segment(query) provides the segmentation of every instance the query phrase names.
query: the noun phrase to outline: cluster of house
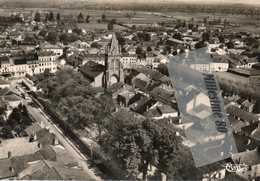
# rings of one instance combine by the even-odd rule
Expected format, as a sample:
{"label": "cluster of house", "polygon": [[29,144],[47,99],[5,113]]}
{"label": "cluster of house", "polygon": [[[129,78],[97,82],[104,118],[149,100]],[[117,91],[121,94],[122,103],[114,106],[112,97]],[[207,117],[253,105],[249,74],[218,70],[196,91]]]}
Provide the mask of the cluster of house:
{"label": "cluster of house", "polygon": [[14,108],[18,107],[18,106],[22,101],[21,97],[21,93],[17,91],[9,81],[2,79],[0,79],[0,108],[2,112],[2,116],[4,120],[6,120],[12,112]]}
{"label": "cluster of house", "polygon": [[0,179],[9,179],[42,180],[46,179],[51,180],[69,180],[73,179],[80,180],[85,180],[92,179],[85,172],[78,164],[73,156],[69,154],[63,146],[59,142],[55,135],[48,130],[48,128],[45,128],[44,124],[38,124],[37,122],[33,122],[33,124],[26,128],[25,131],[28,136],[12,138],[10,139],[0,139]]}
{"label": "cluster of house", "polygon": [[36,74],[42,73],[46,70],[48,70],[51,72],[56,72],[58,67],[57,61],[59,57],[63,54],[63,49],[58,47],[46,46],[45,47],[38,51],[29,52],[20,54],[11,53],[7,55],[5,54],[1,54],[0,57],[0,71],[2,75],[8,75],[17,77],[21,76],[25,76],[27,74],[31,75]]}
{"label": "cluster of house", "polygon": [[[208,42],[209,51],[212,55],[212,63],[194,63],[190,66],[198,71],[227,72],[226,76],[248,79],[250,84],[260,85],[260,71],[259,67],[260,49],[249,47],[244,42],[245,38],[253,36],[249,34],[237,33],[236,39],[231,40],[235,47],[229,48],[224,45],[229,41],[230,32],[225,31],[223,27],[207,27],[202,24],[198,26],[198,31],[193,31],[184,27],[177,29],[170,33],[163,30],[159,32],[147,32],[151,40],[139,41],[138,35],[144,31],[135,31],[129,30],[120,32],[125,44],[120,45],[114,33],[105,30],[92,33],[82,30],[83,36],[78,41],[65,45],[59,42],[55,45],[51,45],[44,42],[49,33],[45,26],[42,22],[37,23],[17,24],[8,28],[0,35],[0,70],[2,75],[23,76],[27,74],[31,75],[41,73],[47,70],[56,72],[58,59],[64,53],[67,63],[77,68],[90,83],[94,87],[110,92],[113,98],[121,107],[139,116],[154,119],[162,119],[179,129],[187,129],[192,123],[184,124],[180,118],[173,88],[169,77],[155,70],[161,64],[169,64],[169,58],[180,53],[186,53],[195,49],[196,45],[202,38],[203,33],[209,32],[213,35],[221,33],[225,38],[221,44],[218,37],[210,36]],[[245,169],[230,173],[220,164],[211,164],[212,172],[207,178],[226,178],[230,175],[235,175],[242,179],[248,179],[260,177],[260,164],[258,148],[259,117],[252,113],[255,102],[240,98],[228,101],[227,110],[237,145],[239,153],[232,156],[230,163],[245,164],[249,166]],[[73,179],[68,177],[53,177],[58,170],[64,172],[65,166],[68,173],[76,171],[71,163],[64,163],[67,159],[63,158],[57,159],[62,163],[57,163],[42,154],[42,148],[36,148],[31,153],[20,155],[8,154],[3,162],[10,165],[8,173],[12,176],[2,178],[10,178],[39,179],[44,172],[54,173],[47,179]],[[8,104],[17,104],[16,99],[7,97],[11,94],[7,87],[0,90],[3,102],[13,100]],[[26,159],[23,170],[15,169],[13,159],[18,157]],[[60,146],[48,145],[49,152],[62,152]],[[73,34],[72,28],[64,29],[69,34]],[[52,31],[60,29],[54,23]],[[40,35],[40,30],[46,29],[45,35]],[[180,34],[180,39],[173,38],[175,34]],[[28,160],[28,154],[32,155],[33,160]],[[12,46],[13,41],[18,42],[16,46]],[[34,38],[24,38],[28,36],[32,34]],[[87,178],[83,176],[75,179],[83,179]],[[38,167],[43,169],[32,169],[32,167]],[[57,168],[60,165],[63,169]],[[38,29],[34,29],[37,24]],[[57,174],[61,176],[62,172]]]}

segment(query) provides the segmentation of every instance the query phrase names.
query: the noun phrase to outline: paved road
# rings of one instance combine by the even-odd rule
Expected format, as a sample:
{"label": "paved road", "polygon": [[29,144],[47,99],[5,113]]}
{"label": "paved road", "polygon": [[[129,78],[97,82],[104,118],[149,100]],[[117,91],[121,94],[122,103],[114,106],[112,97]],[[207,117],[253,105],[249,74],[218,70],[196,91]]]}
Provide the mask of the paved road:
{"label": "paved road", "polygon": [[67,137],[65,137],[61,130],[54,124],[52,122],[44,112],[39,108],[33,107],[27,104],[26,106],[30,114],[36,121],[40,123],[42,122],[44,123],[46,128],[47,128],[55,134],[61,144],[63,145],[67,152],[71,154],[78,162],[79,166],[81,166],[85,172],[89,175],[90,179],[99,180],[103,180],[95,174],[93,170],[89,168],[89,166],[86,161],[87,159]]}

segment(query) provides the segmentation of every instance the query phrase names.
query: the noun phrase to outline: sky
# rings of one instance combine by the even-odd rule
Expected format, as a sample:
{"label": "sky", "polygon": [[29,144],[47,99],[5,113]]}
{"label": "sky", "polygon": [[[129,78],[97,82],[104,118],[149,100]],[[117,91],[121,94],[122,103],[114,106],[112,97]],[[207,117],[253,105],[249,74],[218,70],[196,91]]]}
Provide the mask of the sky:
{"label": "sky", "polygon": [[[141,2],[150,2],[148,3],[155,2],[178,2],[195,3],[203,3],[207,4],[209,3],[220,4],[224,3],[229,4],[256,4],[260,5],[260,0],[142,0]],[[122,0],[95,0],[100,2],[104,1],[105,2],[126,2],[124,3],[131,2],[139,2],[141,1],[139,0],[126,0],[128,1]],[[82,0],[85,1],[90,1],[88,0]]]}
{"label": "sky", "polygon": [[[114,3],[112,2],[129,3],[137,2],[136,3],[140,2],[155,3],[169,2],[184,3],[193,4],[197,3],[202,4],[245,4],[252,5],[256,4],[258,8],[260,5],[260,0],[140,0],[142,1],[138,0],[55,0],[53,1],[60,2],[66,1],[73,2],[78,2],[82,1],[89,2],[95,2],[99,3],[106,2]],[[11,1],[13,2],[17,1],[20,3],[22,2],[26,3],[26,1],[36,1],[34,2],[40,1],[44,1],[44,0],[0,0],[0,3],[5,3],[3,2]],[[52,1],[50,0],[45,0],[47,1]]]}

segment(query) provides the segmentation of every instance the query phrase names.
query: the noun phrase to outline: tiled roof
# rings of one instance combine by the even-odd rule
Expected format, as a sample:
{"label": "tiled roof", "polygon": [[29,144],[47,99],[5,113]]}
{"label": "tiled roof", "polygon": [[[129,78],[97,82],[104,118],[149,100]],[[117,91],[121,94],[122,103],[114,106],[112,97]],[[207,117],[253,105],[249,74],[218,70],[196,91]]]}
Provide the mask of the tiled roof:
{"label": "tiled roof", "polygon": [[105,70],[105,66],[94,62],[93,61],[89,61],[81,67],[79,69],[80,72],[86,77],[92,81],[94,80],[94,78],[101,74]]}
{"label": "tiled roof", "polygon": [[232,160],[236,163],[238,163],[240,161],[241,164],[245,163],[245,164],[250,166],[251,165],[255,165],[260,164],[260,156],[259,151],[255,150],[251,150],[253,151],[242,152],[237,154],[235,154],[232,156]]}
{"label": "tiled roof", "polygon": [[10,159],[6,158],[7,159],[1,159],[0,162],[0,179],[7,179],[15,176],[16,175],[14,171],[13,173],[12,167],[13,167],[12,163]]}
{"label": "tiled roof", "polygon": [[0,85],[9,85],[11,83],[7,81],[0,78]]}
{"label": "tiled roof", "polygon": [[24,143],[10,144],[0,147],[0,159],[6,158],[8,157],[8,153],[10,152],[12,156],[19,156],[31,154],[36,152],[40,150],[40,146],[39,148],[38,142],[27,142],[29,143]]}
{"label": "tiled roof", "polygon": [[69,180],[73,179],[78,180],[88,180],[92,178],[86,174],[82,169],[74,168],[69,168],[61,164],[55,162],[43,160],[39,161],[31,164],[21,173],[20,172],[21,178],[21,179],[28,178],[35,180]]}
{"label": "tiled roof", "polygon": [[12,157],[10,158],[12,162],[13,166],[15,172],[18,173],[25,169],[27,167],[28,163],[29,162],[33,162],[39,160],[44,159],[41,153],[38,150],[38,152],[31,154],[20,156]]}
{"label": "tiled roof", "polygon": [[66,150],[53,146],[48,146],[46,147],[40,151],[43,156],[45,160],[48,160],[62,163],[66,165],[71,165],[76,166],[77,164],[75,160],[71,155],[66,152]]}
{"label": "tiled roof", "polygon": [[257,122],[259,121],[259,116],[256,115],[247,111],[241,109],[235,106],[231,105],[229,106],[228,106],[226,110],[229,115],[230,113],[230,115],[239,117],[245,121],[252,122],[250,123]]}
{"label": "tiled roof", "polygon": [[259,145],[260,144],[256,141],[252,139],[242,135],[235,133],[233,133],[234,138],[238,152],[243,152],[247,150],[252,150],[256,149]]}
{"label": "tiled roof", "polygon": [[37,141],[42,144],[42,147],[45,148],[45,147],[50,145],[52,144],[55,137],[55,135],[54,134],[49,132],[45,127],[44,129],[42,129],[36,133],[37,137]]}
{"label": "tiled roof", "polygon": [[0,90],[0,96],[4,96],[10,92],[11,91],[8,87],[4,87],[6,88]]}
{"label": "tiled roof", "polygon": [[4,101],[11,102],[21,101],[21,98],[15,95],[5,95],[4,97]]}
{"label": "tiled roof", "polygon": [[27,134],[29,136],[34,133],[36,133],[41,130],[41,128],[39,124],[37,123],[39,122],[33,122],[32,124],[25,129],[25,131]]}

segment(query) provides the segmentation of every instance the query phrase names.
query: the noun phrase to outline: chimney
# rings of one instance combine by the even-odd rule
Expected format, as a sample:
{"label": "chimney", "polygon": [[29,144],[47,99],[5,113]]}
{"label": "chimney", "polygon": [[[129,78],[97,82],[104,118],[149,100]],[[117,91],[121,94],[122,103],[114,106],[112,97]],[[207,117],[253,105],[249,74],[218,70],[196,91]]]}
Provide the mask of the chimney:
{"label": "chimney", "polygon": [[14,170],[12,166],[10,166],[9,169],[13,174],[14,172]]}
{"label": "chimney", "polygon": [[59,144],[59,141],[57,137],[54,137],[53,142],[54,147],[55,146]]}
{"label": "chimney", "polygon": [[12,154],[11,151],[8,151],[8,158],[11,158]]}
{"label": "chimney", "polygon": [[38,143],[38,147],[41,148],[42,148],[42,144],[40,143]]}
{"label": "chimney", "polygon": [[251,143],[251,139],[248,139],[247,141],[247,145],[249,145]]}

